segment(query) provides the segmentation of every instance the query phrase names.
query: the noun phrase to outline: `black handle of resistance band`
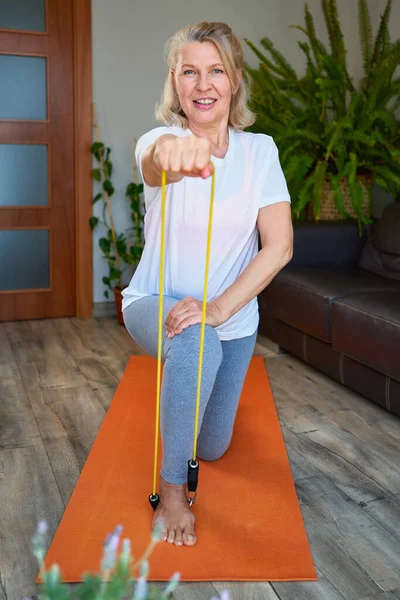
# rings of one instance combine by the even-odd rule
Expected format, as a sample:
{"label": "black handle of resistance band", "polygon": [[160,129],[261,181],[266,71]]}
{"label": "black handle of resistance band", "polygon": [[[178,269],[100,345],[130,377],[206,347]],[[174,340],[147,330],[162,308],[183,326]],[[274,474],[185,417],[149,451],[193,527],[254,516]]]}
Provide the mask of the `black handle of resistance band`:
{"label": "black handle of resistance band", "polygon": [[188,491],[191,492],[196,492],[198,483],[199,464],[198,460],[194,461],[191,458],[188,462]]}
{"label": "black handle of resistance band", "polygon": [[160,498],[158,494],[155,494],[154,497],[152,493],[149,497],[149,501],[154,511],[157,507],[160,501]]}
{"label": "black handle of resistance band", "polygon": [[[191,458],[188,462],[188,492],[196,492],[198,484],[199,462],[196,460],[194,463]],[[149,501],[153,509],[155,511],[160,501],[160,498],[158,494],[150,494],[149,497]]]}

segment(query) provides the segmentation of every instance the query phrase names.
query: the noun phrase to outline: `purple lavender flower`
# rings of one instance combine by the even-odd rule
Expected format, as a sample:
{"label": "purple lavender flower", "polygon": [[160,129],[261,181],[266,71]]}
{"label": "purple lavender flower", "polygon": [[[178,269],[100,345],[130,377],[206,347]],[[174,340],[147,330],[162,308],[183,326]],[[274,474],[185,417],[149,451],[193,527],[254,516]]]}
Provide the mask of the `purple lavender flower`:
{"label": "purple lavender flower", "polygon": [[117,525],[113,532],[107,536],[104,545],[104,551],[102,563],[101,565],[104,570],[112,569],[116,562],[117,551],[120,539],[120,536],[123,529],[122,525]]}
{"label": "purple lavender flower", "polygon": [[214,597],[210,600],[230,600],[230,595],[228,591],[226,589],[222,591],[220,598]]}
{"label": "purple lavender flower", "polygon": [[48,526],[46,520],[41,520],[38,524],[35,532],[31,539],[32,547],[32,551],[38,562],[41,566],[44,559],[45,553],[45,543],[44,545],[45,536],[48,530]]}
{"label": "purple lavender flower", "polygon": [[38,525],[37,530],[37,531],[40,535],[44,535],[47,533],[48,529],[48,525],[46,521],[45,520],[41,520]]}

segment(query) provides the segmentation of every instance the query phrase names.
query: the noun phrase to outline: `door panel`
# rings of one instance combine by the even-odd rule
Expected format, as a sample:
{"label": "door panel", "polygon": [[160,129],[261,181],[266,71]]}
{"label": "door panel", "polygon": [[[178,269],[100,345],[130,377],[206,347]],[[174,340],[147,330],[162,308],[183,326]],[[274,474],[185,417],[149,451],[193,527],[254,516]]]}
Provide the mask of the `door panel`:
{"label": "door panel", "polygon": [[[49,229],[11,229],[9,230],[0,230],[0,256],[8,255],[8,260],[4,261],[2,267],[2,277],[0,280],[0,291],[15,290],[23,290],[29,288],[37,290],[42,289],[47,289],[50,287],[49,242]],[[30,252],[25,252],[28,247]]]}
{"label": "door panel", "polygon": [[[0,206],[49,206],[49,188],[48,147],[46,144],[6,144],[0,143]],[[20,174],[25,172],[27,163],[31,167],[23,178]]]}
{"label": "door panel", "polygon": [[73,8],[72,0],[48,0],[48,4],[42,11],[41,23],[37,20],[39,0],[20,1],[2,0],[0,11],[0,28],[8,23],[12,26],[45,28],[44,17],[46,13],[47,29],[45,33],[0,30],[0,84],[2,91],[0,102],[0,235],[0,321],[76,315],[74,136]]}
{"label": "door panel", "polygon": [[45,0],[1,0],[0,7],[0,29],[17,30],[21,30],[31,32],[46,32]]}

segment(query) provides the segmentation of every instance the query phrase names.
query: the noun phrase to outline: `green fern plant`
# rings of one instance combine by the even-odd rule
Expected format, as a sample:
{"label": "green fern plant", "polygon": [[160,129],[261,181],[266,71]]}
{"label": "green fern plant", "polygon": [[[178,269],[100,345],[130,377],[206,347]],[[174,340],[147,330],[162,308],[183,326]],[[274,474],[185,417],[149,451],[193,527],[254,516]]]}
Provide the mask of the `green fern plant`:
{"label": "green fern plant", "polygon": [[329,50],[317,37],[313,16],[305,2],[305,26],[291,25],[305,34],[307,40],[297,42],[306,59],[305,75],[299,77],[288,61],[267,36],[259,41],[266,53],[261,51],[249,40],[245,41],[260,60],[259,69],[253,69],[245,65],[253,83],[251,106],[258,118],[249,131],[262,132],[272,136],[279,148],[281,164],[291,193],[293,219],[304,219],[306,208],[311,206],[315,219],[320,218],[323,187],[327,181],[333,191],[335,204],[341,217],[346,219],[350,216],[345,207],[340,185],[343,180],[347,181],[352,205],[359,225],[371,222],[372,190],[369,184],[369,215],[363,213],[363,187],[360,182],[366,177],[394,195],[400,192],[400,122],[395,113],[400,105],[400,77],[394,77],[395,70],[400,63],[400,40],[390,41],[388,25],[392,0],[388,0],[374,41],[367,0],[359,0],[359,30],[364,72],[357,90],[347,69],[345,45],[335,0],[320,0],[329,38]]}

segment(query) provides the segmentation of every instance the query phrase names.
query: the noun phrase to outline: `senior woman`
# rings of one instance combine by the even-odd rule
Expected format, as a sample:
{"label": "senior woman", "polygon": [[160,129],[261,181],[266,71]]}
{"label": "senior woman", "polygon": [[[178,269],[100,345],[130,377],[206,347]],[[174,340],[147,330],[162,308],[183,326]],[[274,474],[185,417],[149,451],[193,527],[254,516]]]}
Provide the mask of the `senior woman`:
{"label": "senior woman", "polygon": [[[289,194],[279,161],[277,148],[271,136],[242,131],[255,120],[247,105],[249,92],[242,75],[243,53],[241,44],[228,25],[218,22],[202,22],[179,30],[167,43],[168,74],[161,102],[156,109],[157,120],[166,125],[149,131],[138,140],[136,158],[144,182],[146,243],[140,263],[123,295],[124,322],[132,338],[150,354],[157,357],[161,201],[161,173],[164,169],[167,175],[166,210],[166,258],[164,287],[163,374],[161,397],[161,428],[163,455],[160,476],[160,502],[154,514],[153,525],[162,517],[165,527],[162,539],[177,545],[192,545],[196,543],[195,518],[188,505],[186,494],[187,464],[192,452],[201,317],[212,164],[216,170],[215,194],[197,447],[197,457],[206,461],[215,461],[229,448],[242,387],[256,341],[259,318],[257,296],[292,257],[292,226]],[[258,232],[262,248],[258,248]]]}

